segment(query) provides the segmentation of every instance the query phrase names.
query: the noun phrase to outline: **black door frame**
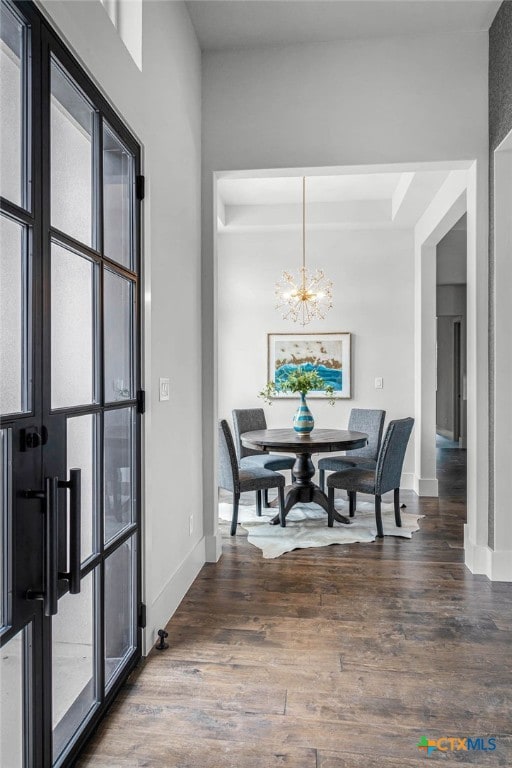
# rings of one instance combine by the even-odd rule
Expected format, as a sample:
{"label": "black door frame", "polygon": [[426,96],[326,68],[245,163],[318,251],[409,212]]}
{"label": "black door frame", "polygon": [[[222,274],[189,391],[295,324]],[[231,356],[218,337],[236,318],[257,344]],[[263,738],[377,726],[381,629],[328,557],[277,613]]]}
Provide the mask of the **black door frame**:
{"label": "black door frame", "polygon": [[[59,418],[50,411],[50,384],[48,375],[41,383],[43,365],[50,371],[50,297],[49,288],[51,236],[53,231],[60,242],[96,262],[100,272],[99,343],[98,366],[99,397],[96,405],[64,409],[66,416],[101,413],[131,406],[136,414],[135,447],[135,520],[115,540],[104,545],[102,527],[103,515],[98,513],[100,551],[89,558],[80,571],[82,577],[103,564],[107,556],[129,539],[136,541],[136,606],[138,615],[141,604],[141,399],[139,395],[141,388],[141,203],[134,198],[134,270],[127,269],[103,255],[102,129],[104,119],[135,157],[135,178],[141,174],[141,153],[139,144],[98,89],[32,2],[25,0],[13,2],[6,1],[28,25],[27,57],[31,57],[26,110],[29,117],[28,153],[31,157],[31,182],[26,209],[0,198],[0,210],[26,226],[31,234],[32,297],[31,360],[33,375],[31,412],[2,417],[2,427],[12,428],[13,440],[19,441],[19,430],[33,424],[51,429],[51,421]],[[95,107],[98,142],[95,159],[97,241],[90,248],[51,228],[50,213],[50,53],[56,57]],[[103,380],[103,271],[106,267],[133,281],[135,296],[135,320],[134,397],[105,406]],[[5,643],[32,621],[32,654],[27,660],[34,674],[31,691],[25,691],[25,700],[39,716],[32,720],[32,742],[24,764],[38,768],[52,766],[51,679],[51,620],[44,617],[40,602],[25,601],[21,615],[19,608],[23,601],[18,598],[18,610],[12,624],[1,634],[1,644]],[[142,621],[137,620],[136,647],[105,696],[102,662],[97,670],[100,699],[83,730],[58,765],[65,766],[71,764],[141,656],[142,638]],[[43,455],[42,445],[26,454],[26,460],[37,465],[37,475],[32,486],[42,484],[47,467],[65,464],[65,442],[50,439]],[[10,576],[16,583],[19,573],[28,566],[19,555],[19,541],[14,540]],[[105,659],[103,615],[102,610],[95,631],[98,659]],[[34,474],[34,467],[26,468],[15,462],[13,484],[19,488],[26,487],[28,469]],[[24,547],[36,547],[42,537],[42,520]],[[17,515],[19,505],[34,505],[34,500],[24,500],[13,497]],[[100,606],[104,605],[104,577],[100,581]],[[100,439],[100,466],[103,466],[103,438],[101,434]],[[103,477],[100,477],[99,497],[103,502]],[[34,556],[34,578],[41,565]],[[44,327],[37,319],[45,317]]]}

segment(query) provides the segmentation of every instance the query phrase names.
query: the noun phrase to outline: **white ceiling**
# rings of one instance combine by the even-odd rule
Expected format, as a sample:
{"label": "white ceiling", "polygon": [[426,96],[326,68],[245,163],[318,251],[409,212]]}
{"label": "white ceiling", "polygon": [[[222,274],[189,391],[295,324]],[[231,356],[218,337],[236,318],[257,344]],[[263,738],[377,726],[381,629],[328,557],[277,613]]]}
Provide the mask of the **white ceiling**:
{"label": "white ceiling", "polygon": [[314,2],[298,0],[190,0],[186,3],[202,50],[212,51],[300,43],[322,42],[353,39],[480,31],[488,29],[500,5],[502,0],[319,0]]}
{"label": "white ceiling", "polygon": [[[306,178],[306,197],[308,202],[337,202],[349,200],[364,200],[391,197],[401,177],[401,173],[378,173],[374,174],[341,175],[310,177]],[[302,203],[302,177],[270,178],[221,178],[218,183],[219,194],[225,205],[274,205],[294,203]]]}
{"label": "white ceiling", "polygon": [[[393,172],[306,176],[306,216],[309,227],[364,229],[395,228],[406,229],[414,227],[448,176],[448,170]],[[302,176],[223,177],[218,179],[218,228],[225,233],[247,230],[300,227],[302,220]]]}

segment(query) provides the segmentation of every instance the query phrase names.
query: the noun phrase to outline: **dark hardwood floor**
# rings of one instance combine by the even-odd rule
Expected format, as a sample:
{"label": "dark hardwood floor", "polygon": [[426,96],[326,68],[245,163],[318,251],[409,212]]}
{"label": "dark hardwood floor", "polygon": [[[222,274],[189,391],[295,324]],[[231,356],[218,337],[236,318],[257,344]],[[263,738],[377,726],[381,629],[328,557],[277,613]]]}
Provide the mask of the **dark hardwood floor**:
{"label": "dark hardwood floor", "polygon": [[[81,768],[152,766],[160,768],[413,768],[434,763],[480,766],[512,766],[512,584],[491,583],[485,577],[472,575],[463,564],[462,536],[465,511],[465,451],[439,447],[440,499],[419,499],[411,492],[402,492],[409,509],[425,514],[412,540],[389,538],[375,542],[296,551],[266,562],[257,549],[249,545],[242,529],[233,539],[224,525],[224,553],[219,563],[205,565],[168,627],[170,648],[163,653],[153,651],[129,681],[80,762]],[[430,739],[445,737],[496,737],[496,751],[435,751],[429,757],[416,746],[423,735]]]}

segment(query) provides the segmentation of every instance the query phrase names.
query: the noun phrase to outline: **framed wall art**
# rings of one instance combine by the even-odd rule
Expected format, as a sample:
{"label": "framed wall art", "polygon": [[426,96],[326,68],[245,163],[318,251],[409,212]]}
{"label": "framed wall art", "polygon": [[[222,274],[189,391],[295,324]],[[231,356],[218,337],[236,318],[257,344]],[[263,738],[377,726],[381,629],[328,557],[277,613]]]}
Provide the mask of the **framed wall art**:
{"label": "framed wall art", "polygon": [[[291,396],[285,393],[279,393],[279,381],[293,370],[299,367],[306,371],[315,370],[327,384],[334,387],[334,398],[351,398],[351,334],[347,332],[339,333],[328,333],[268,334],[268,381],[273,381],[278,391],[275,397],[282,398]],[[308,397],[326,398],[322,391],[308,393]]]}

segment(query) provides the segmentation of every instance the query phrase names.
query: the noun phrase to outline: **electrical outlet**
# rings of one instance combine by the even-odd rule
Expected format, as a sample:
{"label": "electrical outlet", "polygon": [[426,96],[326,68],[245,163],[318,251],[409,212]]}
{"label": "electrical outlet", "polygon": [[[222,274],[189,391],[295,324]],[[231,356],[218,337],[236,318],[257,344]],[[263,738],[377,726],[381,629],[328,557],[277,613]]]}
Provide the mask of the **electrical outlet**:
{"label": "electrical outlet", "polygon": [[189,520],[189,535],[191,535],[193,534],[194,524],[194,520],[193,515],[190,515]]}

